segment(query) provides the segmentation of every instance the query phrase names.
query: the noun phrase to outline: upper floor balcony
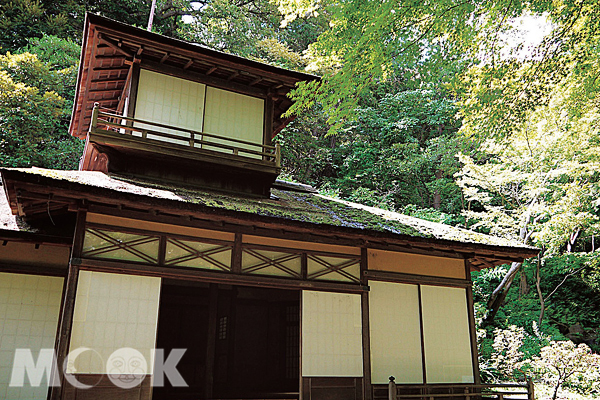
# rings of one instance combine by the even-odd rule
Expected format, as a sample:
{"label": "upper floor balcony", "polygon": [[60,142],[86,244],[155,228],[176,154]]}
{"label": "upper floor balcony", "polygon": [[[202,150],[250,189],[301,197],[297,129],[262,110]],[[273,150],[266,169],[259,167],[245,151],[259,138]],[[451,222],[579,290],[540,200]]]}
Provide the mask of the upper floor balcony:
{"label": "upper floor balcony", "polygon": [[278,175],[281,168],[281,153],[279,144],[267,145],[225,136],[198,131],[152,121],[120,115],[111,110],[101,108],[97,102],[94,107],[88,134],[88,142],[103,147],[109,147],[124,154],[147,156],[156,159],[170,159],[184,161],[196,161],[206,163],[214,163],[235,168],[243,167],[244,169]]}
{"label": "upper floor balcony", "polygon": [[95,170],[245,193],[266,196],[280,171],[280,152],[271,139],[292,120],[286,113],[293,101],[287,96],[297,83],[319,77],[289,70],[227,54],[125,25],[99,16],[87,14],[85,33],[70,130],[72,135],[86,140],[86,148],[79,168],[83,170]]}

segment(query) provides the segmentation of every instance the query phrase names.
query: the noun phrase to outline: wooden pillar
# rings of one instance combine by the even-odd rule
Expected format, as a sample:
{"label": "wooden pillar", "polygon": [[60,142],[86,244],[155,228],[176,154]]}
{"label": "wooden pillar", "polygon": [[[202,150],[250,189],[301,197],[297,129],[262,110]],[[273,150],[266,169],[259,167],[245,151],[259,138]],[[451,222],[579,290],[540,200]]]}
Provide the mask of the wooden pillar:
{"label": "wooden pillar", "polygon": [[[361,297],[362,333],[363,363],[363,400],[372,400],[371,370],[370,339],[369,295],[368,292],[362,292]],[[368,259],[367,248],[363,247],[361,250],[361,271],[367,270],[367,265]],[[369,283],[363,273],[362,278],[362,284],[366,286]]]}
{"label": "wooden pillar", "polygon": [[59,377],[61,387],[51,387],[49,399],[53,400],[57,400],[61,399],[63,388],[66,382],[63,376],[65,363],[69,349],[71,331],[75,304],[79,267],[72,262],[76,259],[80,259],[82,250],[85,233],[85,229],[86,209],[80,209],[77,214],[77,218],[71,254],[65,286],[58,326],[58,331],[56,345],[56,354]]}
{"label": "wooden pillar", "polygon": [[[134,63],[131,67],[131,74],[132,72],[131,81],[128,89],[128,93],[126,95],[128,99],[128,107],[126,111],[126,116],[130,118],[134,118],[137,99],[137,95],[139,84],[140,71],[140,67],[139,63]],[[128,120],[127,125],[129,126],[133,126],[133,122]]]}
{"label": "wooden pillar", "polygon": [[420,330],[421,354],[422,369],[423,383],[425,385],[427,384],[426,367],[425,343],[424,334],[423,311],[421,289],[421,285],[417,285],[418,295],[419,318]]}
{"label": "wooden pillar", "polygon": [[213,395],[214,374],[215,360],[215,349],[217,337],[218,299],[218,285],[211,282],[209,290],[209,318],[208,323],[207,346],[206,366],[205,389],[205,399],[211,399]]}
{"label": "wooden pillar", "polygon": [[[480,374],[478,362],[478,356],[477,339],[475,319],[474,312],[474,304],[473,297],[472,288],[470,285],[466,287],[467,306],[468,310],[469,326],[470,337],[473,369],[474,381],[476,385],[480,385]],[[470,280],[470,264],[467,258],[465,260],[466,278]]]}
{"label": "wooden pillar", "polygon": [[263,145],[272,145],[273,126],[274,106],[274,102],[272,96],[268,95],[265,100],[264,107],[264,112],[263,135]]}
{"label": "wooden pillar", "polygon": [[242,233],[235,233],[234,245],[233,247],[232,254],[231,269],[232,273],[237,274],[241,274],[242,266],[242,258],[243,254],[242,243]]}

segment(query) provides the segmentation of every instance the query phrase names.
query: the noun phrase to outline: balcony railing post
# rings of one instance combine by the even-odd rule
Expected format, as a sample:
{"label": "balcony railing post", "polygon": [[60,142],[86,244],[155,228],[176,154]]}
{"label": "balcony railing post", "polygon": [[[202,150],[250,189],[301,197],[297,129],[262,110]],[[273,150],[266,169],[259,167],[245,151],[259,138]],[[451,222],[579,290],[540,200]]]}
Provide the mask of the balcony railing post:
{"label": "balcony railing post", "polygon": [[[276,143],[275,148],[275,160],[276,168],[281,168],[281,147],[279,143]],[[390,377],[390,379],[392,378],[394,377]]]}
{"label": "balcony railing post", "polygon": [[[397,398],[397,393],[395,381],[395,377],[390,375],[389,379],[388,390],[388,400],[396,400]],[[277,146],[279,145],[278,143]]]}
{"label": "balcony railing post", "polygon": [[99,109],[99,103],[95,101],[94,106],[92,112],[92,114],[90,130],[92,129],[96,129],[97,128],[97,124]]}

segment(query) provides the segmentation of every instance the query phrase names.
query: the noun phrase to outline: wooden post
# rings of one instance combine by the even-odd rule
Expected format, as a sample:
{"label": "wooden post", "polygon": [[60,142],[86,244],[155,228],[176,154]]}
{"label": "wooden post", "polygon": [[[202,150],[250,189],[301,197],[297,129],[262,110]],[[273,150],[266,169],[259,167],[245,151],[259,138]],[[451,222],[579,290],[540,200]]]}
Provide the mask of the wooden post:
{"label": "wooden post", "polygon": [[396,400],[397,392],[395,381],[395,377],[394,376],[390,376],[389,378],[388,391],[388,400]]}
{"label": "wooden post", "polygon": [[[363,363],[363,385],[364,389],[363,400],[372,400],[373,395],[371,377],[371,358],[370,335],[369,297],[369,293],[364,291],[361,295],[361,306],[362,328]],[[367,269],[368,256],[366,247],[361,247],[361,262],[360,266],[361,272],[361,284],[367,285],[368,281],[363,272]]]}
{"label": "wooden post", "polygon": [[276,143],[275,148],[275,160],[276,168],[281,168],[281,147],[279,143]]}
{"label": "wooden post", "polygon": [[239,233],[235,233],[234,245],[232,251],[231,272],[237,274],[241,274],[242,266],[243,249],[242,248],[242,234],[238,232]]}
{"label": "wooden post", "polygon": [[[478,354],[477,335],[475,317],[473,294],[471,285],[465,288],[468,313],[469,331],[471,348],[472,364],[474,381],[475,386],[481,384],[481,379],[479,367]],[[466,278],[470,280],[470,264],[468,259],[465,259],[465,268]]]}
{"label": "wooden post", "polygon": [[71,254],[61,307],[61,313],[58,326],[56,345],[56,357],[58,370],[61,386],[50,388],[49,398],[52,400],[61,400],[63,387],[65,383],[63,367],[66,365],[66,361],[69,349],[74,310],[75,306],[76,294],[79,272],[79,267],[73,264],[73,259],[77,259],[81,257],[85,232],[86,209],[80,208],[77,213],[77,218]]}
{"label": "wooden post", "polygon": [[91,123],[90,127],[90,131],[97,128],[97,124],[99,108],[99,103],[95,101],[92,113]]}
{"label": "wooden post", "polygon": [[215,358],[215,349],[217,337],[218,300],[219,292],[217,284],[211,283],[209,287],[209,313],[207,346],[205,386],[205,398],[209,399],[212,398],[213,392]]}
{"label": "wooden post", "polygon": [[371,370],[370,341],[369,310],[369,301],[367,292],[363,292],[361,295],[361,306],[362,328],[363,363],[363,400],[372,400]]}

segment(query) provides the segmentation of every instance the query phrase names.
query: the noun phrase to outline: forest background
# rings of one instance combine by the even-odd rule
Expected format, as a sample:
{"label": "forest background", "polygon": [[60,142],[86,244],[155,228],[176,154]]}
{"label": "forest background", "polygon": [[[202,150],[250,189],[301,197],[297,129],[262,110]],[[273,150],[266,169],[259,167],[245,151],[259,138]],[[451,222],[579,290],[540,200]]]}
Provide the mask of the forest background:
{"label": "forest background", "polygon": [[[314,72],[324,79],[295,89],[294,121],[276,138],[284,149],[284,178],[310,184],[328,195],[473,230],[513,238],[542,249],[538,258],[473,273],[482,379],[487,383],[534,378],[539,398],[600,398],[600,237],[600,3],[595,0],[414,0],[157,0],[153,31],[194,42],[208,47],[292,69]],[[0,4],[0,166],[75,169],[84,143],[67,135],[67,125],[71,113],[85,11],[91,11],[145,29],[149,16],[151,0],[3,0]],[[524,29],[534,22],[536,31]]]}

